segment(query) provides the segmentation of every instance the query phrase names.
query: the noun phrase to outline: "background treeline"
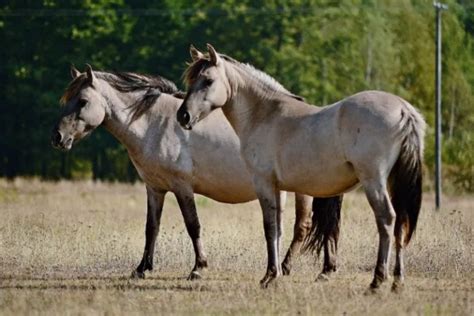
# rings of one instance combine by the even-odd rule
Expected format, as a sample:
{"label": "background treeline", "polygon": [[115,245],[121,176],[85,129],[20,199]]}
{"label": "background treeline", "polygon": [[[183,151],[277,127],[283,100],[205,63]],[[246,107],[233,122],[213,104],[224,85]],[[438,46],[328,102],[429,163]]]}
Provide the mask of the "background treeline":
{"label": "background treeline", "polygon": [[[431,0],[310,0],[306,1],[204,0],[136,0],[74,0],[70,1],[48,0],[22,1],[10,0],[0,6],[0,176],[11,177],[37,175],[44,178],[87,178],[131,181],[137,177],[124,149],[103,130],[99,130],[67,154],[52,150],[49,140],[51,129],[60,112],[58,100],[69,81],[69,66],[71,62],[81,69],[86,62],[96,69],[143,72],[161,75],[175,81],[182,89],[181,78],[188,56],[190,42],[203,49],[208,41],[220,51],[252,64],[272,75],[290,90],[305,97],[312,104],[325,105],[361,90],[380,89],[400,95],[422,111],[430,126],[427,133],[425,161],[429,177],[433,171],[434,73],[434,11]],[[443,142],[444,177],[458,189],[474,191],[474,5],[472,0],[445,0],[450,9],[443,13]]]}

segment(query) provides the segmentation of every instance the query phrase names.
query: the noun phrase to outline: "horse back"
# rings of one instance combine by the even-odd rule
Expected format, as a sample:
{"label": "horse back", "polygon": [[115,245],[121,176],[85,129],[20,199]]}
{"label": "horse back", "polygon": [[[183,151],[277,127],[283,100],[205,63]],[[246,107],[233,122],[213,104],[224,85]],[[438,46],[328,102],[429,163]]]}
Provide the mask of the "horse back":
{"label": "horse back", "polygon": [[[300,117],[283,119],[278,137],[282,141],[278,143],[276,155],[277,159],[275,163],[277,177],[283,189],[304,188],[300,192],[316,196],[327,196],[346,191],[358,183],[361,177],[390,170],[399,154],[401,141],[400,136],[400,128],[406,101],[391,94],[375,91],[365,91],[347,98],[313,113]],[[375,166],[383,166],[383,170],[376,170]]]}

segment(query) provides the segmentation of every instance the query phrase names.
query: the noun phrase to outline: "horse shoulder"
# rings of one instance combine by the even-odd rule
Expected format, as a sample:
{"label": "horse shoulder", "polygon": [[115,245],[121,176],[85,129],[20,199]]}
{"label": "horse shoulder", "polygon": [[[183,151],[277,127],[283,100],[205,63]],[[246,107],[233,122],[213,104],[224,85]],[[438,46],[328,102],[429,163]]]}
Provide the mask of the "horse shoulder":
{"label": "horse shoulder", "polygon": [[159,182],[169,188],[173,186],[173,178],[182,182],[182,179],[191,178],[193,165],[188,143],[189,133],[176,124],[174,117],[165,113],[155,110],[142,120],[143,127],[146,131],[140,139],[140,149],[134,156],[135,164],[144,176],[141,177],[148,180],[144,182]]}

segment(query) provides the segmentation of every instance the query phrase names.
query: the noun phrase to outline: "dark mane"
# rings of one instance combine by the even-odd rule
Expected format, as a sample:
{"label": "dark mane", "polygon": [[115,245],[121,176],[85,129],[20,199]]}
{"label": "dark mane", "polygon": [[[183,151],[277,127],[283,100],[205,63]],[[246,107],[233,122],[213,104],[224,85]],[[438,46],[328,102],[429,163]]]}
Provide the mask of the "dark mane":
{"label": "dark mane", "polygon": [[97,76],[105,80],[113,87],[117,90],[121,92],[131,92],[143,90],[148,89],[157,89],[164,93],[172,94],[178,90],[175,84],[169,80],[160,76],[154,76],[143,74],[134,73],[128,72],[116,72],[112,73],[102,72],[96,72]]}
{"label": "dark mane", "polygon": [[[101,79],[107,82],[115,89],[120,92],[127,93],[144,91],[144,95],[129,107],[132,111],[131,123],[137,119],[150,109],[162,93],[170,94],[178,98],[184,98],[184,93],[178,90],[175,84],[169,80],[160,76],[154,76],[128,72],[103,72],[95,71],[94,74],[97,79]],[[79,93],[84,88],[89,84],[88,79],[85,74],[81,74],[70,83],[60,100],[61,104],[65,104]]]}
{"label": "dark mane", "polygon": [[[207,58],[203,59],[199,59],[189,64],[183,75],[183,79],[184,83],[188,86],[193,84],[196,79],[201,73],[204,70],[211,65],[207,55],[206,53]],[[237,65],[239,62],[232,58],[228,56],[223,54],[219,54],[220,57],[225,60],[229,62]]]}
{"label": "dark mane", "polygon": [[[305,102],[305,100],[303,97],[293,94],[288,91],[279,83],[272,77],[248,64],[244,64],[228,56],[223,54],[219,54],[220,57],[226,61],[239,67],[245,67],[250,70],[257,74],[261,77],[266,78],[261,82],[264,84],[270,89],[275,89],[297,100]],[[183,81],[188,87],[194,83],[201,73],[211,65],[210,60],[206,58],[202,58],[195,61],[191,63],[185,71],[183,75]]]}
{"label": "dark mane", "polygon": [[189,64],[183,75],[183,80],[186,85],[188,87],[194,83],[197,78],[201,73],[205,69],[210,66],[210,61],[206,59],[197,59],[197,60]]}

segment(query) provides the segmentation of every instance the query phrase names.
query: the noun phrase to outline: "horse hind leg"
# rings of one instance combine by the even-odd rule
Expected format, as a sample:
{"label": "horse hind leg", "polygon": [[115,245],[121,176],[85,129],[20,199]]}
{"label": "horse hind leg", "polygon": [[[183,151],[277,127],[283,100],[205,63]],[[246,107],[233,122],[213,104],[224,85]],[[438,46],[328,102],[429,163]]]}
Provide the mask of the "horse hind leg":
{"label": "horse hind leg", "polygon": [[315,217],[320,223],[324,219],[324,225],[325,227],[323,239],[323,249],[324,253],[323,264],[323,269],[316,279],[318,281],[327,281],[332,273],[336,272],[337,268],[337,251],[340,227],[340,220],[343,195],[333,197],[316,199],[312,202],[318,204],[313,208],[313,212],[318,210],[321,214]]}
{"label": "horse hind leg", "polygon": [[300,254],[301,247],[311,227],[311,197],[309,196],[299,194],[295,194],[295,210],[296,216],[295,220],[293,238],[284,260],[282,264],[282,271],[285,276],[290,274],[294,257]]}
{"label": "horse hind leg", "polygon": [[313,198],[312,207],[312,212],[311,227],[305,238],[303,245],[303,252],[313,252],[319,257],[321,250],[324,250],[324,258],[323,269],[315,281],[329,280],[329,275],[336,271],[337,267],[337,246],[339,237],[340,225],[340,214],[342,206],[343,195],[336,196],[323,198]]}
{"label": "horse hind leg", "polygon": [[395,230],[395,236],[396,258],[394,270],[394,281],[392,285],[392,291],[397,292],[401,290],[404,282],[404,247],[408,244],[415,229],[421,207],[422,191],[422,184],[421,161],[419,154],[412,155],[406,150],[401,153],[390,174],[389,179],[389,186],[391,197],[391,201],[396,213]]}
{"label": "horse hind leg", "polygon": [[369,287],[373,290],[379,288],[382,283],[387,279],[388,275],[389,261],[391,249],[392,237],[394,232],[395,212],[391,203],[389,197],[386,187],[386,181],[373,181],[364,183],[364,187],[367,198],[374,212],[376,220],[379,236],[379,244],[377,261],[373,280]]}
{"label": "horse hind leg", "polygon": [[392,291],[396,292],[400,291],[403,285],[404,277],[404,261],[403,257],[404,249],[403,250],[404,242],[404,238],[403,225],[396,225],[395,230],[395,241],[396,257],[394,271],[394,281],[392,285]]}

